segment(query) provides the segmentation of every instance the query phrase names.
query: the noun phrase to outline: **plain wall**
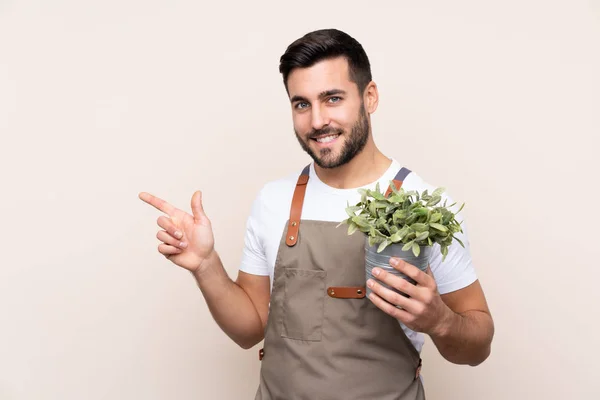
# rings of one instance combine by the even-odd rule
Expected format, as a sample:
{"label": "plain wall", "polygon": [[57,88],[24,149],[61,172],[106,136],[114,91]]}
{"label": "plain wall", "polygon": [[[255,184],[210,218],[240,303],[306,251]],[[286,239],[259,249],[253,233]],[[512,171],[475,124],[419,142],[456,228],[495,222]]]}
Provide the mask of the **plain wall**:
{"label": "plain wall", "polygon": [[483,365],[473,368],[446,363],[428,339],[424,352],[424,374],[428,399],[587,399],[600,398],[598,314],[598,157],[600,126],[600,6],[598,1],[373,1],[233,2],[110,0],[91,2],[70,0],[38,1],[0,0],[0,224],[0,399],[251,399],[258,385],[258,346],[248,351],[237,348],[215,324],[191,275],[163,258],[156,250],[159,212],[137,199],[139,191],[149,191],[188,211],[193,190],[203,189],[205,209],[215,228],[216,246],[231,276],[238,274],[245,223],[253,198],[263,183],[302,168],[309,161],[293,134],[290,108],[278,70],[279,57],[291,41],[313,29],[335,27],[348,32],[365,45],[380,92],[380,106],[373,118],[375,140],[384,151],[467,205],[462,213],[468,223],[473,259],[497,325],[492,355]]}

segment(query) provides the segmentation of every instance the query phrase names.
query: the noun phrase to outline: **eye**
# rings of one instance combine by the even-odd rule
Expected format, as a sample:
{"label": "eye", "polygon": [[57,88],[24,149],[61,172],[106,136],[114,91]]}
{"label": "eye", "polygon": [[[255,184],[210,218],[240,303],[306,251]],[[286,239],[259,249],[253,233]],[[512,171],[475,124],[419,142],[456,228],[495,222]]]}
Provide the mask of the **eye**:
{"label": "eye", "polygon": [[332,96],[334,97],[329,98],[329,101],[332,103],[336,103],[342,100],[342,98],[337,96]]}
{"label": "eye", "polygon": [[308,103],[306,102],[298,102],[295,106],[296,109],[303,109],[307,107],[308,107]]}

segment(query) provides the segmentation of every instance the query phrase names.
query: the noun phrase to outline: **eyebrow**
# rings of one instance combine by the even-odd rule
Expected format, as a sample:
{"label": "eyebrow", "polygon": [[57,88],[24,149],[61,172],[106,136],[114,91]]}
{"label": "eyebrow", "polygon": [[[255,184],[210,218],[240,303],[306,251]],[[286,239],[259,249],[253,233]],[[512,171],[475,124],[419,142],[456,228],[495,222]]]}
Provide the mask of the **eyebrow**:
{"label": "eyebrow", "polygon": [[[346,91],[339,89],[330,89],[332,90],[328,90],[321,92],[318,96],[318,98],[321,99],[331,96],[336,95],[345,95]],[[296,95],[291,98],[291,103],[297,102],[300,101],[308,102],[308,100],[302,96]]]}

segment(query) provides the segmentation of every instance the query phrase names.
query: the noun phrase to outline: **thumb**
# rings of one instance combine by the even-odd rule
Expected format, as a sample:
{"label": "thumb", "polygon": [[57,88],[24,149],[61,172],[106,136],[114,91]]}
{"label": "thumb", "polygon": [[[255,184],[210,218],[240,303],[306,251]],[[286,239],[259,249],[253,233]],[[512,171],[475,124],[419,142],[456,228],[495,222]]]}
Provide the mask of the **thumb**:
{"label": "thumb", "polygon": [[203,208],[202,201],[202,193],[201,191],[197,191],[192,195],[191,206],[195,222],[202,222],[206,217],[206,215]]}

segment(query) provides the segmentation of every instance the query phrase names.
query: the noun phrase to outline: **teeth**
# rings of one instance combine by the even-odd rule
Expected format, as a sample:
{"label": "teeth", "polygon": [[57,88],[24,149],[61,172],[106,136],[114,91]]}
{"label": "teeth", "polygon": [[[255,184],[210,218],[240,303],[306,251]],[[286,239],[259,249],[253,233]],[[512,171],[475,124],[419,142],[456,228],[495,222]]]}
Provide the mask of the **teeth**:
{"label": "teeth", "polygon": [[336,139],[339,135],[335,134],[336,135],[332,135],[320,138],[317,138],[316,141],[320,143],[327,143],[332,141]]}

